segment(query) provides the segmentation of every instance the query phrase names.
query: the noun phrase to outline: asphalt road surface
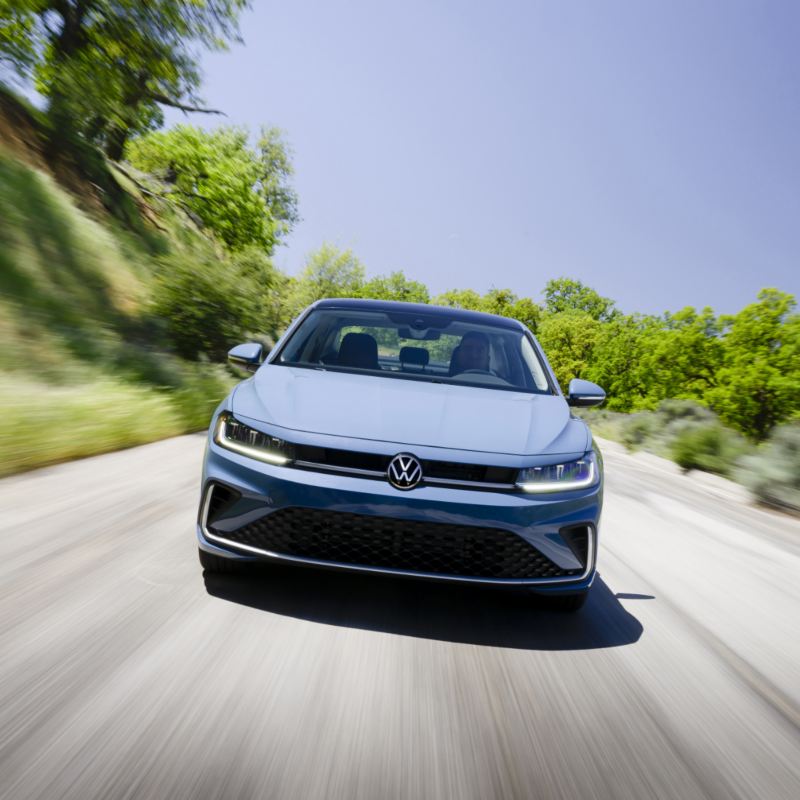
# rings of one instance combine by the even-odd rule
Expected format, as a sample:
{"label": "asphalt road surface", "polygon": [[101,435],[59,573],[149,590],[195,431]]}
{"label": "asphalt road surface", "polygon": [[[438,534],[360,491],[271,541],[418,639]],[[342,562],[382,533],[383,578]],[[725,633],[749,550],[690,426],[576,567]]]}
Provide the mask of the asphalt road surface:
{"label": "asphalt road surface", "polygon": [[681,476],[668,463],[606,447],[607,489],[598,578],[586,608],[574,617],[547,612],[525,597],[494,591],[278,567],[243,579],[202,577],[193,531],[203,438],[193,435],[0,481],[0,797],[5,798],[420,798],[800,798],[800,521],[744,505],[735,492],[710,480]]}

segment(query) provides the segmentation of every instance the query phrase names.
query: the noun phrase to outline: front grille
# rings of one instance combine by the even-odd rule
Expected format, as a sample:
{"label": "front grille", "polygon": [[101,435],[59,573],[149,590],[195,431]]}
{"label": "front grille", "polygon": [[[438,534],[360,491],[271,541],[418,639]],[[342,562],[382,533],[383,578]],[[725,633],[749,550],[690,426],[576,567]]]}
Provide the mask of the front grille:
{"label": "front grille", "polygon": [[233,542],[280,554],[323,561],[408,571],[467,577],[522,579],[580,576],[582,569],[562,569],[517,535],[504,530],[395,519],[313,509],[287,508],[271,513],[234,531],[211,531]]}
{"label": "front grille", "polygon": [[[393,456],[297,444],[295,448],[295,458],[307,468],[315,467],[332,469],[354,469],[385,473]],[[492,483],[513,486],[516,480],[518,469],[512,468],[434,460],[421,460],[424,477],[444,481],[450,480],[483,483]]]}
{"label": "front grille", "polygon": [[517,478],[518,470],[513,468],[497,467],[492,466],[428,460],[422,460],[422,464],[425,477],[447,480],[455,480],[473,482],[481,482],[513,485]]}
{"label": "front grille", "polygon": [[299,460],[316,464],[334,469],[338,467],[385,472],[392,457],[376,454],[307,445],[295,445],[295,457]]}

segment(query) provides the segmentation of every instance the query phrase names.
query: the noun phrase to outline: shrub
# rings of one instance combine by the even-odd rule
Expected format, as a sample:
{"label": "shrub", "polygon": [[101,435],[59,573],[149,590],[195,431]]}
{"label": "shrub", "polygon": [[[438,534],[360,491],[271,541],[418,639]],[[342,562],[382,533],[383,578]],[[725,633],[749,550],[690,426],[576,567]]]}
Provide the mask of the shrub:
{"label": "shrub", "polygon": [[672,444],[676,438],[691,431],[719,424],[716,415],[707,408],[689,400],[668,399],[661,402],[654,412],[644,411],[630,415],[621,425],[621,441],[630,449],[644,449],[672,459]]}
{"label": "shrub", "polygon": [[644,446],[663,430],[663,425],[660,418],[654,412],[639,412],[630,416],[621,426],[621,441],[629,450],[638,449]]}
{"label": "shrub", "polygon": [[169,342],[179,356],[196,360],[204,353],[210,360],[223,361],[229,348],[247,337],[248,331],[258,330],[260,323],[260,295],[262,288],[254,279],[229,260],[210,261],[183,255],[174,255],[161,259],[152,306],[155,314],[164,319]]}
{"label": "shrub", "polygon": [[760,447],[758,451],[741,459],[735,474],[737,479],[751,490],[761,502],[778,507],[800,510],[800,423],[795,423],[776,428],[769,440]]}
{"label": "shrub", "polygon": [[737,433],[712,420],[711,424],[699,424],[687,425],[670,440],[668,447],[670,456],[683,470],[698,469],[729,477],[736,461],[747,449],[747,444]]}
{"label": "shrub", "polygon": [[185,367],[179,374],[180,383],[169,395],[173,405],[178,413],[186,430],[199,430],[208,427],[215,408],[230,390],[233,381],[221,366],[197,364],[195,368]]}
{"label": "shrub", "polygon": [[665,399],[659,405],[656,412],[662,420],[665,426],[671,426],[677,424],[688,424],[697,423],[706,424],[714,422],[717,418],[713,411],[691,400],[681,399]]}
{"label": "shrub", "polygon": [[603,408],[573,408],[572,413],[581,418],[589,425],[594,435],[616,441],[621,440],[621,428],[628,418],[627,414],[613,411]]}

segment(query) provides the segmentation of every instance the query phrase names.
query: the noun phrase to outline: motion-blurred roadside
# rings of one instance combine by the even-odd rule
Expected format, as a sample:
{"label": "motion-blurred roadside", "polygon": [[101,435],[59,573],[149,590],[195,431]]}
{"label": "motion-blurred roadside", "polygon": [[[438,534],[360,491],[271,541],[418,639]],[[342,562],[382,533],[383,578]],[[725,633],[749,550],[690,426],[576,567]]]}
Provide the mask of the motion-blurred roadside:
{"label": "motion-blurred roadside", "polygon": [[601,384],[609,395],[607,410],[586,415],[599,434],[672,458],[683,468],[707,470],[744,483],[762,501],[785,509],[800,508],[800,321],[794,296],[765,288],[753,302],[732,316],[691,308],[659,315],[629,313],[578,280],[555,277],[528,290],[542,302],[498,287],[483,294],[458,288],[433,297],[426,286],[398,272],[374,277],[352,252],[323,243],[307,257],[305,270],[296,277],[281,273],[272,258],[299,218],[290,151],[280,131],[265,126],[256,134],[231,126],[203,129],[186,124],[160,132],[165,107],[203,115],[218,113],[202,103],[198,53],[237,41],[242,0],[132,2],[121,4],[0,0],[0,403],[0,476],[204,428],[216,403],[238,378],[225,363],[225,351],[242,340],[274,342],[300,308],[320,297],[349,296],[431,302],[509,315],[523,321],[541,340],[562,386],[578,376]]}

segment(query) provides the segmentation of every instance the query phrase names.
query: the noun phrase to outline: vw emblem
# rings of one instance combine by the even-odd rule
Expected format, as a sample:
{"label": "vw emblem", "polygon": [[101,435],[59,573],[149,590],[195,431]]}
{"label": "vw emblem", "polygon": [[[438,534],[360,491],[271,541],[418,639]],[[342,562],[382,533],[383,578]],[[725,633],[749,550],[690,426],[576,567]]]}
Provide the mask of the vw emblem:
{"label": "vw emblem", "polygon": [[402,490],[408,490],[413,488],[418,485],[422,478],[422,468],[420,462],[415,456],[406,453],[402,453],[395,456],[390,462],[387,471],[387,476],[390,483],[396,488]]}

